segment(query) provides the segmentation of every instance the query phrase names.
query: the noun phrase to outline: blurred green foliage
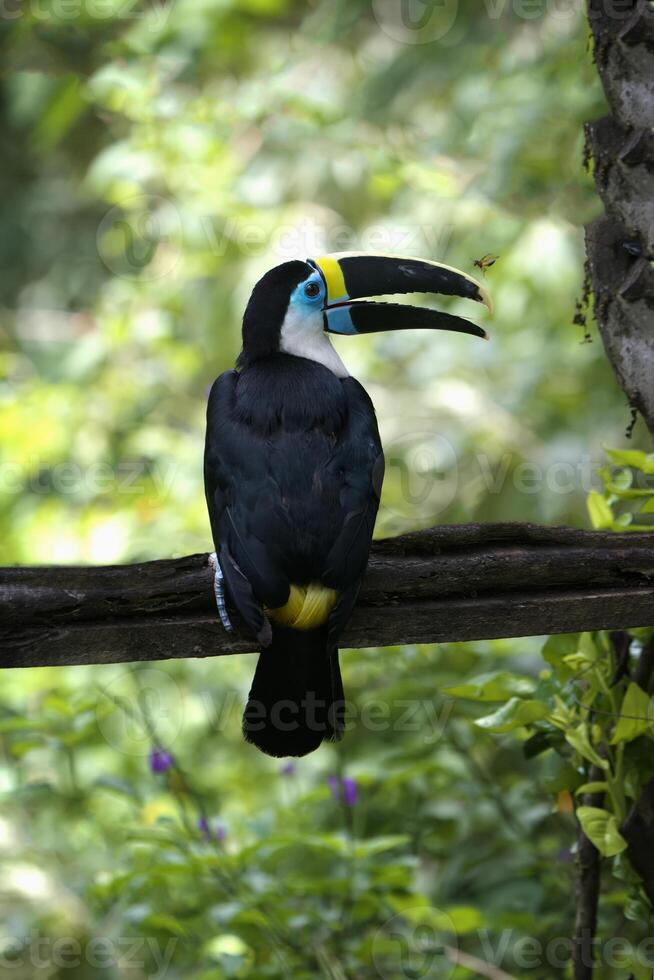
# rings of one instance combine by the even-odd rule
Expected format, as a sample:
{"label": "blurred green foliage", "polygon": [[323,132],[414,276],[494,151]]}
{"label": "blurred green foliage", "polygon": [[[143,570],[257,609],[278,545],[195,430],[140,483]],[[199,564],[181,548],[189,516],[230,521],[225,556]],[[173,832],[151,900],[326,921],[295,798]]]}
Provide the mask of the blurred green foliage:
{"label": "blurred green foliage", "polygon": [[[488,250],[501,256],[486,278],[497,305],[488,346],[455,336],[388,335],[339,341],[340,352],[375,400],[389,464],[377,531],[385,535],[438,522],[508,519],[582,523],[606,444],[619,446],[630,415],[596,338],[571,323],[582,283],[581,225],[600,209],[582,165],[582,122],[602,113],[602,97],[587,48],[585,24],[573,5],[541,4],[535,16],[521,16],[514,4],[449,3],[419,30],[403,26],[391,4],[358,0],[177,0],[171,4],[94,0],[32,0],[0,16],[0,124],[2,215],[0,226],[0,560],[5,564],[127,561],[209,550],[210,539],[200,478],[207,387],[238,355],[241,313],[254,280],[278,260],[352,248],[425,255],[468,269]],[[571,932],[574,824],[561,767],[574,768],[552,748],[529,760],[523,751],[530,726],[548,728],[556,684],[534,639],[364,652],[342,656],[354,723],[342,747],[326,747],[288,772],[242,743],[238,717],[253,666],[250,656],[141,666],[4,671],[0,700],[0,910],[0,972],[15,977],[171,978],[476,976],[492,962],[514,977],[569,977],[564,940]],[[621,915],[634,885],[612,878],[602,913],[601,935],[639,941],[642,927]],[[333,798],[326,777],[341,774],[358,781],[355,807]],[[152,774],[147,755],[156,744],[173,753],[174,766]],[[641,967],[613,965],[605,956],[599,978],[626,977]],[[474,725],[477,698],[489,702],[490,722]]]}
{"label": "blurred green foliage", "polygon": [[654,454],[632,449],[615,450],[608,448],[608,464],[599,470],[602,481],[602,492],[595,490],[589,494],[588,503],[589,515],[594,528],[599,529],[649,531],[653,529],[651,516],[654,512],[654,489],[651,478],[654,473]]}

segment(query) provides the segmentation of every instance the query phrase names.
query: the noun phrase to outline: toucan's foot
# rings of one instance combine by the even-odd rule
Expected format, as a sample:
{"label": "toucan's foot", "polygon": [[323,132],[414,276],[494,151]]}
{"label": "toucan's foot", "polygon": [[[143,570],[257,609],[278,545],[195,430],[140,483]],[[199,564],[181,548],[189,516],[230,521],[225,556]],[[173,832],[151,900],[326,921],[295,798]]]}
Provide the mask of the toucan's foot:
{"label": "toucan's foot", "polygon": [[209,555],[209,562],[214,570],[214,593],[219,614],[222,625],[226,632],[234,631],[227,611],[225,602],[224,579],[221,567],[215,552]]}

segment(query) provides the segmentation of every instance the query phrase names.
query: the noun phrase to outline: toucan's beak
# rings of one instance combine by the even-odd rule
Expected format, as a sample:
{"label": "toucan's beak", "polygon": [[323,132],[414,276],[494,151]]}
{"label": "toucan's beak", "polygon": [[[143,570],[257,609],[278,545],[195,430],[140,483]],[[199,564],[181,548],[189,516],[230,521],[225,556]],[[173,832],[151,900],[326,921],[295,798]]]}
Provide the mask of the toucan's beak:
{"label": "toucan's beak", "polygon": [[434,293],[468,298],[485,304],[492,313],[492,301],[483,286],[472,277],[452,267],[422,259],[352,253],[341,253],[323,256],[308,262],[321,273],[326,287],[326,299],[323,311],[325,330],[332,333],[352,335],[399,329],[421,328],[446,330],[465,333],[488,339],[484,330],[466,319],[436,310],[394,303],[369,301],[372,296],[413,293]]}

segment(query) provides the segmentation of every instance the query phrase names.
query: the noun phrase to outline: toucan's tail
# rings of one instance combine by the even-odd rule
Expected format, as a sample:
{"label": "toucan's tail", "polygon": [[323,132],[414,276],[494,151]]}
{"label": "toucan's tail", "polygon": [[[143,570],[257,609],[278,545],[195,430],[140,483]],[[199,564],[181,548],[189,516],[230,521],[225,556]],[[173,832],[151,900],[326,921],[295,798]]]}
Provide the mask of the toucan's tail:
{"label": "toucan's tail", "polygon": [[285,628],[273,624],[272,643],[261,651],[243,718],[244,737],[266,754],[277,757],[306,755],[317,748],[324,739],[335,741],[341,737],[343,729],[344,699],[337,649],[328,645],[326,627],[310,631]]}

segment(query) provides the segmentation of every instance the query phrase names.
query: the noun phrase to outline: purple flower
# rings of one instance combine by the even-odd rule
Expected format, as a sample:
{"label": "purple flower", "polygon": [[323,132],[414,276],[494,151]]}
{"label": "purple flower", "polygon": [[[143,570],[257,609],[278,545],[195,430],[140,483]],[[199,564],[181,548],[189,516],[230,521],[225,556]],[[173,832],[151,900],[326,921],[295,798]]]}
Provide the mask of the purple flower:
{"label": "purple flower", "polygon": [[335,776],[329,776],[327,780],[330,790],[335,801],[338,802],[340,801],[340,781],[339,777]]}
{"label": "purple flower", "polygon": [[293,776],[296,771],[296,767],[294,762],[289,761],[283,764],[282,764],[279,770],[280,774],[286,776]]}
{"label": "purple flower", "polygon": [[342,803],[347,807],[355,807],[357,800],[357,785],[355,780],[350,777],[340,777],[333,775],[327,779],[330,790],[335,801]]}
{"label": "purple flower", "polygon": [[200,817],[197,824],[198,828],[202,835],[207,840],[215,840],[219,842],[224,841],[227,835],[226,828],[220,824],[216,825],[213,830],[206,817]]}
{"label": "purple flower", "polygon": [[343,788],[343,801],[346,807],[354,807],[357,801],[357,785],[355,779],[348,777],[344,777],[342,782]]}
{"label": "purple flower", "polygon": [[154,748],[150,751],[149,760],[150,768],[153,773],[158,774],[165,773],[173,767],[174,761],[172,754],[161,748]]}

